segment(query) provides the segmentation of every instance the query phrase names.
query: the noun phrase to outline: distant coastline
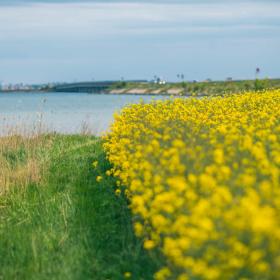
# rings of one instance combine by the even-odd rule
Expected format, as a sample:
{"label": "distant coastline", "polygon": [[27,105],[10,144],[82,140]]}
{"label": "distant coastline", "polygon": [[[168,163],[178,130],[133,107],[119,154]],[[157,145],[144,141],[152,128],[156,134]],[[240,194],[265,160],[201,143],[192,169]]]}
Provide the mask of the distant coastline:
{"label": "distant coastline", "polygon": [[167,83],[169,82],[159,83],[154,81],[150,82],[142,80],[136,81],[122,81],[84,82],[54,85],[52,86],[37,86],[31,89],[19,89],[21,88],[0,90],[0,93],[4,94],[25,92],[24,93],[68,92],[77,93],[106,94],[111,95],[151,95],[158,96],[162,95],[171,96],[198,96],[219,95],[227,93],[236,93],[246,91],[260,90],[270,88],[280,88],[280,79],[266,79],[244,80],[233,80],[229,79],[225,81],[214,81],[208,80],[200,82],[196,81],[189,82],[185,81],[174,83]]}
{"label": "distant coastline", "polygon": [[2,94],[18,93],[46,93],[51,91],[41,90],[37,90],[33,89],[35,90],[4,90],[6,91],[0,90],[1,95]]}

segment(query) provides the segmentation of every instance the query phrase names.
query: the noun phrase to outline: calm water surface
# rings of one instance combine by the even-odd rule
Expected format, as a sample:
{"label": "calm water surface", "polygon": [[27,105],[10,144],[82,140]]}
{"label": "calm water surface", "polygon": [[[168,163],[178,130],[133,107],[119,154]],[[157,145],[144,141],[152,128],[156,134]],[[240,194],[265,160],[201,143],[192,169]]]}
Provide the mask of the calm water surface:
{"label": "calm water surface", "polygon": [[154,96],[118,95],[107,95],[80,93],[0,93],[0,135],[4,135],[8,133],[12,130],[23,133],[35,129],[42,128],[43,130],[54,131],[61,133],[77,133],[89,130],[91,133],[100,134],[108,130],[113,118],[113,113],[118,112],[126,105],[132,103],[138,103],[141,99],[147,102],[153,99],[162,99],[167,97]]}

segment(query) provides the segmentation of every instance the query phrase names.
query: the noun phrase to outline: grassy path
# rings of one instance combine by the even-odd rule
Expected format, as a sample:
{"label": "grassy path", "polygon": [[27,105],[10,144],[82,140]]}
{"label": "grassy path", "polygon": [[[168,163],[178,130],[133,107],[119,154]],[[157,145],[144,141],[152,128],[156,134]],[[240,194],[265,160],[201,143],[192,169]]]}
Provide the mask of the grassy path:
{"label": "grassy path", "polygon": [[[141,242],[134,237],[131,225],[131,218],[125,200],[114,195],[114,179],[104,176],[102,183],[97,183],[95,179],[97,175],[103,175],[109,167],[100,143],[98,139],[82,136],[55,136],[48,156],[51,163],[42,180],[39,184],[29,185],[25,191],[19,190],[0,197],[0,279],[124,279],[124,272],[131,272],[131,279],[151,279],[156,266],[142,249]],[[92,163],[95,159],[99,161],[99,170],[92,170]]]}

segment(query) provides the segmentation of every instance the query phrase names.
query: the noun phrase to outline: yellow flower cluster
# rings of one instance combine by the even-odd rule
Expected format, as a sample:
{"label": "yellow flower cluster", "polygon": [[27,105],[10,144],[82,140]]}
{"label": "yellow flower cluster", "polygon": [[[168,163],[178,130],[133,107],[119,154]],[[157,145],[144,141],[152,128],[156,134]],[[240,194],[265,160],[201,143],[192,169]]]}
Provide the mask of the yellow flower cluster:
{"label": "yellow flower cluster", "polygon": [[144,239],[144,247],[148,250],[158,248],[166,258],[166,265],[155,274],[155,279],[176,279],[180,280],[195,279],[279,279],[280,275],[280,98],[280,90],[268,90],[263,92],[250,92],[229,96],[200,99],[174,99],[143,104],[132,105],[124,109],[121,114],[116,116],[110,133],[106,136],[104,145],[113,168],[112,173],[119,178],[123,186],[127,186],[127,194],[131,202],[131,208],[135,218],[134,225],[136,234]]}

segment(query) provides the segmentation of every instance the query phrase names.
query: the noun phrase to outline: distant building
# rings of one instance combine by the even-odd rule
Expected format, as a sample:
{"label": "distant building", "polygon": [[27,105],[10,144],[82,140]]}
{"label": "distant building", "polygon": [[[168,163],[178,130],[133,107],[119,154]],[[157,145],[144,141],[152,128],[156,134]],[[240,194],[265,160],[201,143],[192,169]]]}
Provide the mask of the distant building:
{"label": "distant building", "polygon": [[166,84],[166,81],[159,77],[157,77],[153,82],[156,84],[158,84],[162,85]]}

